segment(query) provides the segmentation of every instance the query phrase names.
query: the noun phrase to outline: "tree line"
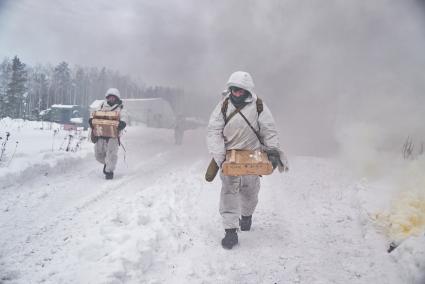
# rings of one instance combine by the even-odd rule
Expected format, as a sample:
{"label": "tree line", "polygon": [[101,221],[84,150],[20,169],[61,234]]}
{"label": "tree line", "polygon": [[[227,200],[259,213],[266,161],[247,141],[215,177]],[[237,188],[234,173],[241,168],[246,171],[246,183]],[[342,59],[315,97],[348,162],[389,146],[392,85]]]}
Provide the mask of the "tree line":
{"label": "tree line", "polygon": [[67,104],[89,106],[95,99],[103,99],[106,89],[110,87],[115,87],[119,89],[123,98],[141,98],[162,97],[168,100],[173,106],[178,98],[182,95],[183,91],[178,89],[160,86],[150,87],[141,86],[132,80],[130,76],[126,75],[122,75],[117,71],[112,70],[105,68],[76,66],[72,67],[66,62],[62,62],[55,66],[38,64],[32,67],[25,64],[16,55],[13,59],[5,58],[0,64],[0,117],[23,118],[27,118],[31,116],[37,116],[40,111],[48,108],[54,104]]}

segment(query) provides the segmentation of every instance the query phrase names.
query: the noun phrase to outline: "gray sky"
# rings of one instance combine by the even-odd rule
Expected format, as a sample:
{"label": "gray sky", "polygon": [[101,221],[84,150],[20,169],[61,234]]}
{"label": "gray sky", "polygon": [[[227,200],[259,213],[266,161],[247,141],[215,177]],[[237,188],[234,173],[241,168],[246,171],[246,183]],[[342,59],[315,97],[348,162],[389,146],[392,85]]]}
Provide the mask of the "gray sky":
{"label": "gray sky", "polygon": [[282,132],[288,135],[289,146],[309,148],[313,138],[318,149],[306,149],[306,153],[334,147],[335,128],[341,128],[354,121],[370,121],[384,127],[397,125],[396,129],[390,131],[420,132],[424,127],[417,121],[424,120],[423,114],[425,83],[425,34],[424,11],[417,0],[327,0],[269,0],[265,1],[243,0],[215,1],[197,0],[158,0],[154,1],[134,0],[109,1],[99,0],[0,0],[0,57],[16,55],[29,64],[50,62],[54,65],[64,60],[72,64],[106,67],[119,70],[149,85],[159,84],[183,87],[188,95],[194,98],[205,98],[208,103],[202,111],[209,114],[218,98],[231,71],[242,70],[250,72],[254,77],[257,92],[270,106]]}

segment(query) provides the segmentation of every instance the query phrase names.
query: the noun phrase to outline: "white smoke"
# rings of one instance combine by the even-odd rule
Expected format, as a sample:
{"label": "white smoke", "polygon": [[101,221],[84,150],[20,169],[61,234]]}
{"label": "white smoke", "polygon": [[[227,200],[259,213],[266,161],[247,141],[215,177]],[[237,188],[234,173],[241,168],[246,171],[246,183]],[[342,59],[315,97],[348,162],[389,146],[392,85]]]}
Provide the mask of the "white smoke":
{"label": "white smoke", "polygon": [[311,0],[269,0],[265,1],[243,0],[212,2],[207,0],[169,1],[146,1],[126,0],[119,3],[96,0],[91,1],[7,0],[0,8],[0,56],[21,56],[23,61],[30,64],[50,62],[54,64],[64,60],[74,64],[109,67],[131,75],[150,85],[159,84],[184,88],[189,99],[189,109],[207,117],[220,98],[220,94],[229,75],[235,70],[244,70],[253,74],[257,92],[272,109],[282,137],[282,143],[290,153],[315,155],[335,153],[339,146],[337,138],[344,129],[357,122],[371,124],[387,133],[392,132],[392,148],[407,137],[423,132],[423,113],[425,86],[425,28],[424,18],[419,1],[379,0],[372,1],[342,0],[319,1]]}

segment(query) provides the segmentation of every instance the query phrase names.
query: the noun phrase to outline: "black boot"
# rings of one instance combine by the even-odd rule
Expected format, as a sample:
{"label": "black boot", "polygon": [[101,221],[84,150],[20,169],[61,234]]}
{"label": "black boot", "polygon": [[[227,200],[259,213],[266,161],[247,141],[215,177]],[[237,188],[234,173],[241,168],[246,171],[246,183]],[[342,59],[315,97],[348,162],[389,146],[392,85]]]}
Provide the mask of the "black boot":
{"label": "black boot", "polygon": [[106,164],[104,164],[103,171],[103,172],[106,176],[107,171],[106,173]]}
{"label": "black boot", "polygon": [[232,229],[225,229],[225,236],[222,240],[222,244],[223,248],[228,249],[233,249],[231,248],[237,244],[238,244],[238,236],[236,230],[236,228]]}
{"label": "black boot", "polygon": [[251,227],[252,221],[252,215],[248,216],[242,216],[240,220],[239,221],[241,231],[249,231]]}
{"label": "black boot", "polygon": [[105,179],[109,180],[113,179],[113,172],[105,172]]}

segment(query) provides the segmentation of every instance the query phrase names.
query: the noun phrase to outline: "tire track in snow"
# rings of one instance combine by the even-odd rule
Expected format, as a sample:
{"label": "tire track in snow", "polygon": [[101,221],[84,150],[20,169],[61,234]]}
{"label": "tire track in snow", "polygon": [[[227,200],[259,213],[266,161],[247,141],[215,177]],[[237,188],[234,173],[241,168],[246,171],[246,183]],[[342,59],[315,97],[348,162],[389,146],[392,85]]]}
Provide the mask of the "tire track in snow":
{"label": "tire track in snow", "polygon": [[[156,178],[152,184],[144,186],[142,190],[136,191],[131,198],[114,196],[115,210],[110,210],[97,225],[97,229],[90,230],[90,235],[95,235],[94,239],[102,239],[103,246],[101,247],[86,242],[83,248],[75,249],[81,252],[80,258],[84,260],[85,266],[90,267],[96,263],[96,272],[88,270],[84,273],[89,283],[91,279],[100,283],[114,281],[129,283],[143,283],[148,280],[158,279],[161,284],[164,266],[172,269],[171,258],[191,247],[193,242],[188,231],[185,220],[187,219],[184,208],[181,208],[181,199],[193,198],[187,195],[194,190],[195,181],[183,179],[184,174],[191,171],[190,167],[179,165],[182,169],[176,170],[174,165]],[[135,191],[122,189],[127,193]]]}
{"label": "tire track in snow", "polygon": [[[115,193],[127,185],[137,180],[139,173],[148,178],[144,178],[143,181],[144,186],[149,186],[149,179],[152,183],[162,172],[162,170],[167,168],[166,163],[167,153],[160,153],[145,161],[137,164],[129,176],[124,176],[112,181],[105,181],[100,192],[98,191],[91,196],[83,198],[84,202],[80,205],[53,214],[53,218],[49,218],[43,226],[37,228],[27,229],[27,237],[21,241],[17,240],[12,241],[16,244],[11,246],[12,239],[9,238],[7,250],[2,253],[7,256],[9,264],[13,267],[15,264],[25,262],[26,257],[36,254],[43,254],[36,263],[28,263],[36,272],[34,267],[42,268],[51,261],[55,254],[62,250],[61,246],[71,243],[73,238],[73,230],[78,227],[77,221],[80,215],[104,200],[110,195]],[[94,177],[96,170],[90,170],[89,177],[80,174],[81,169],[76,169],[66,174],[78,179],[87,179],[89,185],[93,183],[93,178],[97,179],[102,177]],[[55,184],[55,179],[62,176],[50,176],[50,183]],[[68,181],[69,190],[73,189],[73,183]],[[83,171],[91,167],[89,164]],[[57,237],[53,240],[51,235]],[[48,252],[53,250],[53,254]],[[40,225],[38,222],[35,226]],[[149,164],[150,167],[145,167]],[[21,275],[27,273],[23,272]]]}
{"label": "tire track in snow", "polygon": [[[222,249],[220,243],[223,233],[218,207],[220,184],[218,179],[211,184],[203,182],[203,174],[208,161],[192,156],[181,162],[185,149],[177,148],[151,160],[156,163],[152,170],[145,170],[146,162],[133,163],[131,172],[112,181],[104,181],[103,186],[95,188],[91,194],[75,200],[76,204],[61,211],[51,219],[46,219],[46,227],[41,228],[28,243],[22,243],[26,247],[14,255],[3,255],[4,271],[13,271],[13,265],[22,267],[20,274],[13,280],[17,283],[41,282],[56,283],[180,283],[370,283],[379,278],[384,283],[394,283],[393,267],[382,261],[376,249],[371,247],[362,235],[358,216],[359,204],[353,200],[356,196],[351,183],[342,180],[337,166],[316,158],[297,158],[289,175],[274,175],[263,178],[259,204],[251,232],[239,232],[240,245],[230,252]],[[95,162],[67,173],[73,179],[83,179],[89,187],[102,178],[99,169],[91,170]],[[68,188],[75,190],[71,179]],[[86,169],[88,176],[83,174]]]}

